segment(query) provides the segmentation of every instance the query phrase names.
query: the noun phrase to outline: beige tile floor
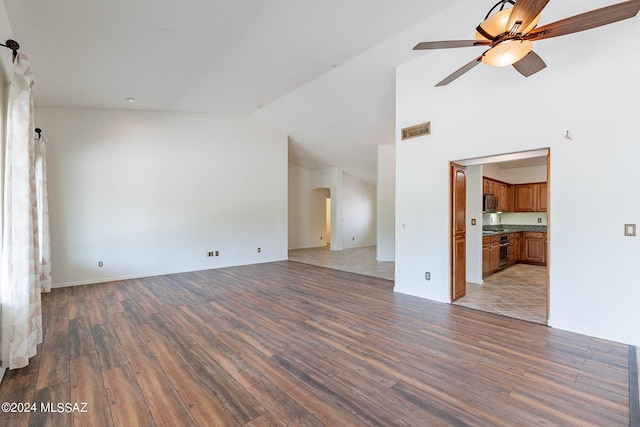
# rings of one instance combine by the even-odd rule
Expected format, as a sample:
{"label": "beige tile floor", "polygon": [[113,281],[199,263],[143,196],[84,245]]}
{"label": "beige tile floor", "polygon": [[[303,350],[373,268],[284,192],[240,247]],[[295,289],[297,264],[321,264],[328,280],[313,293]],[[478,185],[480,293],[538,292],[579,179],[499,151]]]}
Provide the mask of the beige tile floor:
{"label": "beige tile floor", "polygon": [[523,264],[516,264],[501,271],[486,277],[482,285],[467,283],[467,291],[466,296],[454,302],[454,304],[511,317],[542,324],[547,324],[546,301],[546,267]]}
{"label": "beige tile floor", "polygon": [[323,247],[289,250],[288,253],[289,260],[309,264],[376,277],[393,281],[394,277],[395,264],[393,261],[389,262],[376,261],[376,246],[371,246],[345,249],[340,251],[333,251],[329,250],[328,246]]}

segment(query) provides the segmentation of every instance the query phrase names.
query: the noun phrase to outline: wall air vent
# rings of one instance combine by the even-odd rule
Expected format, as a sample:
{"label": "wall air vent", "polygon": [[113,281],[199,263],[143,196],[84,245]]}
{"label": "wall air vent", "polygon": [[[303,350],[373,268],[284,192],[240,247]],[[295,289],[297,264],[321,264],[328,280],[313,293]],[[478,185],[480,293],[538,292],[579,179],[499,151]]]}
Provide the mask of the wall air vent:
{"label": "wall air vent", "polygon": [[401,134],[401,138],[403,141],[409,139],[431,134],[431,122],[426,122],[421,124],[416,125],[405,128],[402,129]]}

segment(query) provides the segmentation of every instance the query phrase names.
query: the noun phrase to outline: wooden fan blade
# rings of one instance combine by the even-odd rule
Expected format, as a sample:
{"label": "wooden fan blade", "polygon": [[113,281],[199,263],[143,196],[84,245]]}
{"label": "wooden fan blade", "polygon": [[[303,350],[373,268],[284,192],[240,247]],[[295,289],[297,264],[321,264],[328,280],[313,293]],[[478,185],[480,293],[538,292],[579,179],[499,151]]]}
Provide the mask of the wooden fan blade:
{"label": "wooden fan blade", "polygon": [[634,17],[640,10],[640,0],[631,0],[594,10],[567,18],[538,28],[530,33],[525,38],[529,40],[536,40],[560,36],[590,29]]}
{"label": "wooden fan blade", "polygon": [[491,44],[491,41],[473,40],[451,40],[447,41],[443,41],[425,42],[419,43],[412,49],[415,50],[441,49],[448,48],[471,47],[476,46],[486,46]]}
{"label": "wooden fan blade", "polygon": [[[550,0],[517,0],[510,15],[505,32],[519,32],[517,28],[526,28],[540,13]],[[513,27],[520,22],[520,25],[515,28]]]}
{"label": "wooden fan blade", "polygon": [[446,85],[451,82],[458,78],[473,68],[481,62],[482,56],[481,55],[454,72],[444,79],[435,85],[437,87]]}
{"label": "wooden fan blade", "polygon": [[513,67],[521,74],[526,77],[528,77],[545,68],[546,68],[546,64],[534,51],[530,51],[526,56],[519,61],[513,64]]}

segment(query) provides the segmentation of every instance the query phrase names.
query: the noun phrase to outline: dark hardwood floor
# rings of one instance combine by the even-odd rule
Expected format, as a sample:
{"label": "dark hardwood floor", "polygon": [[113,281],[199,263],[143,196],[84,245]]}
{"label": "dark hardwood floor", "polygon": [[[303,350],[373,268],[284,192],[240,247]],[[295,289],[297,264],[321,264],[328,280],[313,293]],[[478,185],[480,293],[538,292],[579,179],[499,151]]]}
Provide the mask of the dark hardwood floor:
{"label": "dark hardwood floor", "polygon": [[[441,304],[393,292],[390,281],[291,262],[270,263],[59,289],[44,296],[45,339],[28,368],[8,372],[0,387],[0,402],[36,402],[36,413],[0,413],[0,426],[110,426],[260,426],[369,425],[392,426],[461,425],[538,425],[629,426],[629,346],[623,345],[453,305]],[[86,412],[42,412],[40,403],[86,403]]]}

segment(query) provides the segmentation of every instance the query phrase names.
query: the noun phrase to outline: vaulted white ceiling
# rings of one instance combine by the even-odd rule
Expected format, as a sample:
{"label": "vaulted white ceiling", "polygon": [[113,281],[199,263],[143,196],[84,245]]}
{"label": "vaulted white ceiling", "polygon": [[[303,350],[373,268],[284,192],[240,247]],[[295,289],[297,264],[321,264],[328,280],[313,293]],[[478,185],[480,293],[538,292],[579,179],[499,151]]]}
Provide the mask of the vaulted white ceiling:
{"label": "vaulted white ceiling", "polygon": [[[436,54],[411,51],[418,41],[467,38],[495,1],[445,0],[401,0],[392,2],[364,0],[90,0],[3,0],[11,29],[1,27],[0,36],[14,37],[21,45],[20,51],[30,55],[36,82],[36,106],[149,110],[233,114],[251,114],[290,135],[290,160],[310,168],[339,166],[349,173],[375,183],[377,145],[394,145],[395,89],[395,67],[420,55],[432,54],[445,75],[464,64],[459,53],[440,51]],[[552,20],[611,4],[609,0],[587,0],[568,6],[555,0],[544,10]],[[135,103],[127,103],[124,98],[135,98]],[[469,59],[479,52],[468,53]]]}

